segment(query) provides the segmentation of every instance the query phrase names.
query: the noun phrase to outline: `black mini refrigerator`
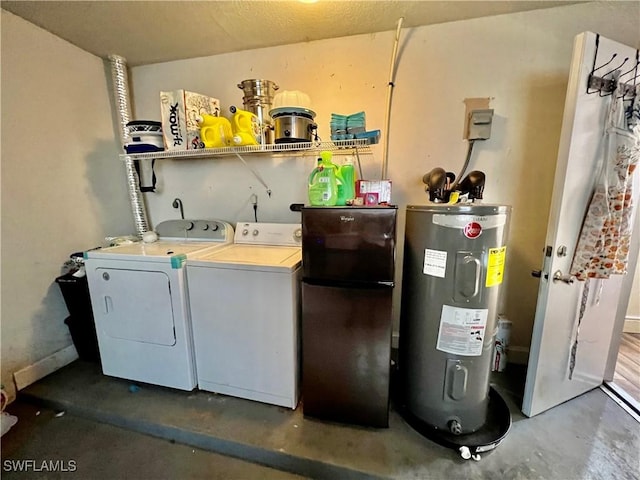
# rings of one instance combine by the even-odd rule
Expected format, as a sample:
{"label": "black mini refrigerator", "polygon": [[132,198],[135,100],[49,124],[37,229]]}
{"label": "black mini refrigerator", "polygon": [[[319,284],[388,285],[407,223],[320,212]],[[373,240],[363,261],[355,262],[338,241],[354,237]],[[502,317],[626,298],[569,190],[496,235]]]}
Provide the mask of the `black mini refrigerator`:
{"label": "black mini refrigerator", "polygon": [[303,207],[302,212],[302,369],[303,411],[305,415],[332,421],[378,427],[388,427],[390,366],[392,323],[392,298],[394,283],[397,208],[392,206],[372,207]]}

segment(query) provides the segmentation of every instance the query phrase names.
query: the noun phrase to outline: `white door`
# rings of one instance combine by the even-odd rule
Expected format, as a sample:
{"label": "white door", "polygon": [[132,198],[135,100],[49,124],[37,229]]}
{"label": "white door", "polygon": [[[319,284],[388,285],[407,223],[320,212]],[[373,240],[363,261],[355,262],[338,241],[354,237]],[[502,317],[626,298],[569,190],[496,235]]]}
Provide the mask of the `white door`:
{"label": "white door", "polygon": [[[623,275],[613,275],[607,280],[591,280],[587,294],[583,296],[585,282],[573,281],[568,277],[575,247],[592,191],[600,157],[603,151],[602,139],[606,113],[611,97],[587,87],[589,76],[594,69],[614,58],[610,63],[595,71],[594,76],[603,76],[622,64],[625,58],[629,58],[620,69],[624,73],[636,64],[636,50],[587,32],[576,37],[567,93],[544,256],[522,410],[525,415],[532,416],[599,386],[603,381],[614,333],[618,302],[629,302],[621,292],[625,279]],[[636,174],[635,185],[635,205],[639,188]],[[620,79],[633,79],[635,72]],[[554,280],[554,275],[561,275],[560,279]],[[632,275],[634,265],[630,265]]]}

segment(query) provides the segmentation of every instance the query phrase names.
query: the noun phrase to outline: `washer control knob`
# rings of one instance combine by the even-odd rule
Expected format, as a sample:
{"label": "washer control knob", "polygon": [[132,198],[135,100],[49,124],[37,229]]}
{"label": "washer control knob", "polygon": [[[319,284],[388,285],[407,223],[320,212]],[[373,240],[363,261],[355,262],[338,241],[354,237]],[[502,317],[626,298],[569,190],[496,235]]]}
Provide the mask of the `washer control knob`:
{"label": "washer control knob", "polygon": [[302,238],[302,230],[299,228],[294,231],[294,239],[298,240]]}
{"label": "washer control knob", "polygon": [[194,223],[189,221],[185,223],[185,230],[189,231],[193,229],[194,227]]}
{"label": "washer control knob", "polygon": [[256,229],[254,229],[252,233],[254,235],[252,236],[257,236],[259,233],[260,232]]}
{"label": "washer control knob", "polygon": [[244,236],[248,235],[249,232],[248,229],[247,230],[246,228],[242,230],[242,235]]}
{"label": "washer control knob", "polygon": [[201,228],[204,232],[205,231],[209,229],[209,225],[206,223],[204,225],[203,224]]}
{"label": "washer control knob", "polygon": [[215,231],[214,232],[219,230],[219,225],[217,223],[213,223],[211,227],[211,231]]}

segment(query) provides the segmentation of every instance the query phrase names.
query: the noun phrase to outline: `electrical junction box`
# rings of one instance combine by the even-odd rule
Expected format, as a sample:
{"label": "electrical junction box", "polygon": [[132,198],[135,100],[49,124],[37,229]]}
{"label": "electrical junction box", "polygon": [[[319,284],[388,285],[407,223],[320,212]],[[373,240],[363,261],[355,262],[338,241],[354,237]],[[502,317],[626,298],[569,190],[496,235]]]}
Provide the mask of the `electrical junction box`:
{"label": "electrical junction box", "polygon": [[468,140],[485,140],[490,138],[491,134],[491,128],[494,109],[480,109],[478,110],[473,110],[468,114],[470,115],[469,122]]}

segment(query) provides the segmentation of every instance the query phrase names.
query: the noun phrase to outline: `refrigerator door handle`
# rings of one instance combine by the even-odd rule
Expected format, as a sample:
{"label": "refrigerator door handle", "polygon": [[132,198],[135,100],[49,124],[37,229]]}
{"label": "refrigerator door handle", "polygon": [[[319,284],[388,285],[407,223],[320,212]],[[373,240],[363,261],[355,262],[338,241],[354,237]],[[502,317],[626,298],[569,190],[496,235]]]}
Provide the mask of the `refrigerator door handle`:
{"label": "refrigerator door handle", "polygon": [[354,288],[367,289],[376,288],[383,289],[395,287],[395,281],[376,281],[372,282],[350,281],[343,281],[335,280],[331,281],[322,279],[322,280],[311,278],[303,277],[302,280],[306,284],[318,286],[323,286],[341,288]]}

